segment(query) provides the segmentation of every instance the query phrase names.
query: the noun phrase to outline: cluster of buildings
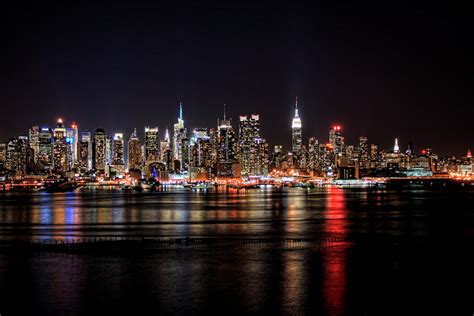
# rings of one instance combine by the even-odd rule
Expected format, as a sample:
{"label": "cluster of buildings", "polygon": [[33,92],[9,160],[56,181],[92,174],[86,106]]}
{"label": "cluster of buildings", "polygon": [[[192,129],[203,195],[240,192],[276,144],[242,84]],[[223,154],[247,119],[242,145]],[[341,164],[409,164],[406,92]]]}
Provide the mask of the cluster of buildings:
{"label": "cluster of buildings", "polygon": [[346,144],[342,127],[338,125],[330,127],[327,143],[311,136],[304,144],[302,132],[302,121],[298,112],[298,102],[296,98],[294,118],[291,123],[292,137],[291,150],[286,152],[282,145],[276,145],[270,154],[269,144],[261,134],[259,114],[241,115],[235,130],[230,119],[226,118],[225,111],[222,119],[218,119],[216,128],[197,128],[188,131],[183,118],[183,106],[179,104],[179,116],[170,136],[168,129],[163,133],[156,127],[145,127],[143,140],[139,137],[135,128],[127,140],[122,133],[108,133],[101,127],[92,132],[86,130],[80,131],[74,122],[68,128],[60,118],[54,128],[33,126],[29,130],[27,135],[15,137],[0,143],[0,172],[3,177],[17,178],[32,175],[59,175],[70,178],[84,177],[110,179],[127,177],[140,178],[155,178],[163,181],[174,180],[200,180],[287,177],[354,179],[363,177],[430,176],[437,173],[450,173],[472,175],[472,156],[470,152],[463,158],[449,157],[440,158],[428,148],[415,155],[411,141],[406,150],[402,152],[396,138],[392,150],[382,150],[375,144],[369,144],[367,137],[359,137],[357,145]]}

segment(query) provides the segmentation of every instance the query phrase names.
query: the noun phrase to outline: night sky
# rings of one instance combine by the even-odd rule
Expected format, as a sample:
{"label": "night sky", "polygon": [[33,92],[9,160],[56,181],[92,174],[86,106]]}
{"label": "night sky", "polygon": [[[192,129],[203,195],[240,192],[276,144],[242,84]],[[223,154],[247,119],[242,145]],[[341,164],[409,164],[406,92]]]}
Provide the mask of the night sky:
{"label": "night sky", "polygon": [[38,1],[33,5],[22,3],[2,9],[2,43],[0,106],[0,139],[25,134],[30,125],[53,126],[57,117],[63,117],[68,124],[75,120],[81,129],[104,128],[108,133],[124,132],[127,139],[134,126],[141,131],[146,125],[172,128],[178,114],[178,102],[183,101],[186,127],[215,127],[217,118],[222,116],[223,103],[227,104],[227,116],[231,117],[237,130],[239,114],[261,113],[262,135],[273,145],[281,143],[288,149],[290,145],[294,98],[298,95],[303,127],[304,144],[311,135],[326,143],[328,127],[334,123],[342,123],[347,142],[355,142],[359,135],[367,136],[370,142],[388,148],[398,136],[403,151],[411,139],[416,151],[429,145],[438,153],[464,155],[468,148],[474,149],[473,69],[471,36],[468,32],[469,11],[460,7],[456,9],[402,3],[345,5],[321,4],[279,4],[275,1],[256,4],[196,1],[192,4],[175,1],[127,4],[67,4]]}

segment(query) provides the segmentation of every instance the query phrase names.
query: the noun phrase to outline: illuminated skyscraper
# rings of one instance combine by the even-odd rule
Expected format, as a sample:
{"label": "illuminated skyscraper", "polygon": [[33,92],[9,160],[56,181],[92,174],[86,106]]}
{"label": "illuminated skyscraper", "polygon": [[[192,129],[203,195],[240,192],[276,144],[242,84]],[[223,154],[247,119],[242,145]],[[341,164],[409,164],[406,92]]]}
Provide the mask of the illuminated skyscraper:
{"label": "illuminated skyscraper", "polygon": [[393,150],[394,153],[399,153],[400,151],[398,143],[398,138],[395,138]]}
{"label": "illuminated skyscraper", "polygon": [[158,127],[145,127],[145,165],[148,166],[153,163],[160,162],[160,145],[159,140]]}
{"label": "illuminated skyscraper", "polygon": [[225,107],[224,112],[223,120],[218,120],[217,133],[217,160],[218,176],[232,176],[232,165],[236,158],[235,152],[236,148],[236,144],[235,133],[231,125],[231,120],[226,119],[225,112]]}
{"label": "illuminated skyscraper", "polygon": [[329,131],[329,143],[332,145],[334,152],[336,156],[343,154],[344,142],[344,140],[342,136],[342,127],[339,125],[334,125]]}
{"label": "illuminated skyscraper", "polygon": [[[91,132],[87,131],[89,130],[84,130],[81,135],[81,142],[86,143],[87,143],[87,164],[84,166],[89,170],[93,168],[92,157],[93,157],[92,152],[93,152],[92,139]],[[85,155],[85,153],[81,153],[81,159],[84,159],[83,155]],[[82,145],[80,146],[84,146],[86,145]]]}
{"label": "illuminated skyscraper", "polygon": [[72,131],[71,135],[72,139],[71,143],[72,145],[72,158],[74,164],[78,159],[79,154],[78,153],[78,148],[79,136],[78,127],[76,123],[74,121],[71,126],[71,131]]}
{"label": "illuminated skyscraper", "polygon": [[53,130],[49,128],[41,128],[38,134],[39,150],[37,157],[39,163],[41,168],[45,169],[47,172],[53,168]]}
{"label": "illuminated skyscraper", "polygon": [[359,141],[358,152],[360,164],[360,168],[364,169],[369,167],[369,153],[368,142],[367,137],[361,136],[360,138],[359,136]]}
{"label": "illuminated skyscraper", "polygon": [[106,148],[107,136],[105,132],[102,128],[97,128],[93,136],[93,166],[97,173],[104,173],[105,169],[106,161]]}
{"label": "illuminated skyscraper", "polygon": [[263,139],[259,137],[254,138],[250,147],[249,171],[249,175],[254,176],[264,176],[268,175],[269,164],[268,153],[268,143]]}
{"label": "illuminated skyscraper", "polygon": [[20,175],[25,175],[27,170],[28,150],[29,146],[28,137],[24,136],[20,136],[15,138],[10,138],[7,143],[6,154],[5,168],[11,172]]}
{"label": "illuminated skyscraper", "polygon": [[182,139],[187,137],[187,132],[185,126],[184,128],[183,111],[182,103],[180,101],[180,109],[179,114],[178,121],[174,126],[173,143],[173,147],[174,159],[177,160],[181,161],[182,159],[182,148],[181,150],[182,143]]}
{"label": "illuminated skyscraper", "polygon": [[165,164],[166,164],[167,155],[167,151],[170,150],[170,138],[168,129],[166,127],[165,135],[164,139],[160,141],[160,161]]}
{"label": "illuminated skyscraper", "polygon": [[109,135],[106,136],[105,156],[105,166],[110,165],[112,164],[113,156],[113,140],[111,136]]}
{"label": "illuminated skyscraper", "polygon": [[113,154],[112,165],[124,165],[124,149],[123,134],[121,133],[115,133],[113,140]]}
{"label": "illuminated skyscraper", "polygon": [[63,124],[62,119],[58,119],[54,132],[53,156],[53,164],[55,172],[64,172],[69,170],[68,159],[68,149],[66,141],[66,129]]}
{"label": "illuminated skyscraper", "polygon": [[38,126],[34,126],[29,129],[29,145],[34,151],[34,161],[36,162],[38,161],[39,151],[39,128]]}
{"label": "illuminated skyscraper", "polygon": [[294,117],[292,121],[292,149],[293,153],[299,153],[301,152],[302,140],[302,127],[301,118],[299,117],[298,110],[298,99],[296,96],[295,107],[295,113]]}
{"label": "illuminated skyscraper", "polygon": [[131,135],[128,142],[128,168],[129,170],[134,169],[141,169],[143,161],[140,141],[137,135],[136,128],[133,133]]}
{"label": "illuminated skyscraper", "polygon": [[0,142],[0,169],[2,169],[4,167],[6,159],[7,148],[7,144],[4,142]]}
{"label": "illuminated skyscraper", "polygon": [[310,137],[308,143],[308,168],[311,172],[312,171],[316,170],[319,165],[318,161],[319,157],[319,144],[318,140],[314,137]]}
{"label": "illuminated skyscraper", "polygon": [[250,117],[246,116],[240,116],[239,129],[239,160],[241,164],[241,173],[244,175],[250,175],[251,152],[251,148],[253,144],[255,139],[260,137],[260,129],[259,114],[252,114]]}

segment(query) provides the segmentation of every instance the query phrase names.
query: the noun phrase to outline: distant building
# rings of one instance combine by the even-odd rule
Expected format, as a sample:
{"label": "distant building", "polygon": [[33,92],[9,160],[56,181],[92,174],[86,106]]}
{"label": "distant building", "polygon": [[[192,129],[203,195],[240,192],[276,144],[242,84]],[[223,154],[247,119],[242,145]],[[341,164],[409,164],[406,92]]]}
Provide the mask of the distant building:
{"label": "distant building", "polygon": [[[173,148],[174,160],[182,161],[182,140],[187,137],[187,131],[184,125],[183,114],[183,109],[182,104],[180,101],[179,108],[180,106],[178,121],[174,126],[173,141]],[[179,170],[184,170],[182,166],[180,166]]]}
{"label": "distant building", "polygon": [[241,166],[241,172],[243,176],[251,174],[251,149],[254,143],[255,139],[260,137],[260,123],[258,114],[253,114],[250,116],[240,116],[239,129],[239,158]]}
{"label": "distant building", "polygon": [[61,119],[59,119],[54,130],[54,135],[53,140],[54,138],[53,149],[53,167],[55,172],[58,173],[69,171],[68,156],[68,147],[66,141],[66,129]]}
{"label": "distant building", "polygon": [[94,170],[98,173],[105,173],[106,157],[106,150],[107,136],[105,132],[102,128],[97,128],[93,136],[93,166]]}
{"label": "distant building", "polygon": [[294,117],[292,121],[292,149],[293,153],[299,153],[301,152],[302,142],[302,127],[301,118],[299,117],[298,110],[298,98],[296,98],[295,107],[295,113]]}
{"label": "distant building", "polygon": [[141,169],[143,160],[140,140],[139,139],[137,135],[136,128],[133,133],[131,135],[128,142],[128,168],[129,170],[136,169]]}
{"label": "distant building", "polygon": [[145,140],[144,149],[145,149],[144,153],[145,165],[148,166],[151,164],[160,162],[161,160],[160,145],[159,140],[158,127],[145,127]]}

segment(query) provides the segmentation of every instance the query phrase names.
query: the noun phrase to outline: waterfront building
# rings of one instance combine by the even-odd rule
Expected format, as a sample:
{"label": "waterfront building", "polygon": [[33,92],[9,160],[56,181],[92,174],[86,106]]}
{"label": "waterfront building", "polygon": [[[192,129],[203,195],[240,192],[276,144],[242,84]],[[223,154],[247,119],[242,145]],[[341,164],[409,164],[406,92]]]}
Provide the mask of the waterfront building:
{"label": "waterfront building", "polygon": [[358,152],[358,156],[360,164],[360,169],[365,169],[369,168],[369,161],[370,163],[369,157],[369,153],[368,142],[367,137],[361,136],[359,138]]}
{"label": "waterfront building", "polygon": [[113,140],[113,154],[112,165],[119,165],[123,166],[125,164],[124,159],[124,148],[123,133],[115,133]]}
{"label": "waterfront building", "polygon": [[113,156],[113,141],[111,136],[109,135],[106,136],[105,156],[105,165],[107,166],[112,164]]}
{"label": "waterfront building", "polygon": [[5,168],[15,175],[21,176],[26,174],[27,168],[28,155],[27,150],[29,147],[28,137],[24,136],[20,136],[18,137],[9,139],[7,144],[6,153]]}

